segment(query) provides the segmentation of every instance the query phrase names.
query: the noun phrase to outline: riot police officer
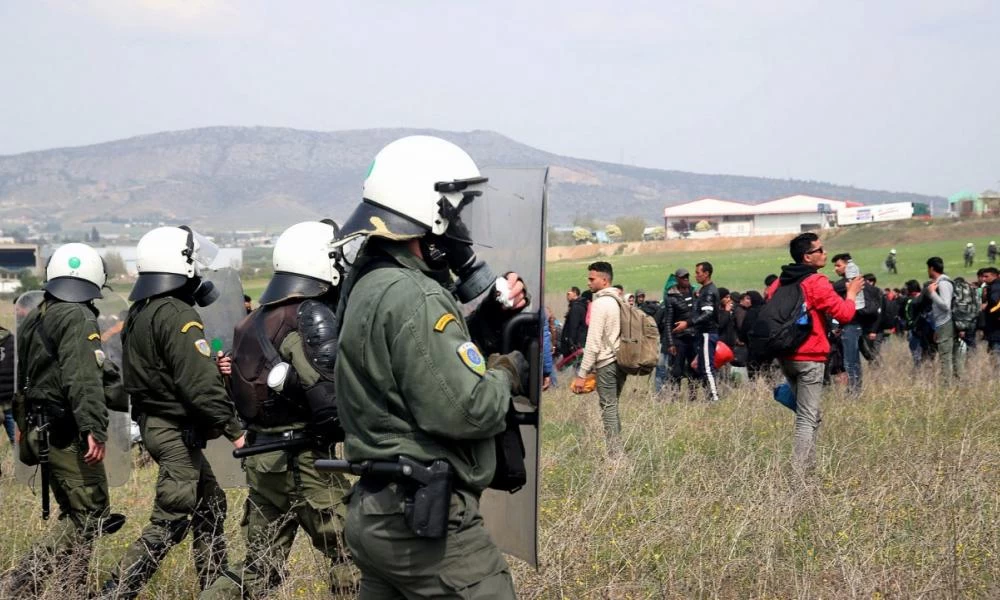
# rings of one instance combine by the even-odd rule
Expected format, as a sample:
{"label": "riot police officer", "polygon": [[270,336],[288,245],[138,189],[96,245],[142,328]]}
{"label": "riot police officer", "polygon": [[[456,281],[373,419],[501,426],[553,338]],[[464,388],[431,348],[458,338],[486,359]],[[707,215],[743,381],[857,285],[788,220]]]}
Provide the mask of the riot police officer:
{"label": "riot police officer", "polygon": [[180,542],[191,528],[193,535],[193,556],[202,589],[213,580],[227,557],[223,528],[227,501],[202,450],[208,440],[224,434],[237,448],[243,445],[242,431],[204,334],[204,327],[193,305],[208,306],[219,294],[201,275],[201,270],[208,267],[218,248],[188,227],[161,227],[144,234],[137,247],[137,280],[129,299],[133,301],[123,332],[124,379],[132,404],[132,417],[139,423],[144,446],[159,467],[154,504],[149,523],[125,554],[114,577],[104,585],[105,595],[117,598],[135,598],[172,546]]}
{"label": "riot police officer", "polygon": [[219,361],[221,372],[231,376],[230,387],[239,414],[248,427],[248,444],[242,450],[249,491],[243,521],[248,544],[245,562],[228,570],[202,595],[202,599],[261,597],[281,580],[283,566],[300,525],[307,532],[314,546],[333,561],[332,588],[336,592],[354,587],[352,568],[342,543],[344,511],[343,497],[350,487],[343,475],[316,471],[314,460],[334,457],[335,444],[344,438],[337,417],[332,377],[336,346],[335,309],[342,268],[330,254],[337,228],[330,222],[303,222],[290,227],[277,239],[273,254],[274,275],[260,298],[260,305],[236,327],[233,356]]}
{"label": "riot police officer", "polygon": [[[508,564],[484,528],[478,499],[494,477],[497,460],[494,436],[503,431],[512,395],[526,387],[527,364],[521,354],[496,355],[489,335],[502,321],[500,306],[516,310],[527,304],[523,283],[514,273],[497,279],[475,255],[460,211],[482,193],[486,181],[469,155],[448,141],[426,136],[413,136],[394,141],[377,154],[365,182],[363,201],[344,225],[344,237],[360,232],[367,236],[342,294],[341,305],[342,326],[334,379],[339,413],[346,434],[345,455],[353,464],[385,466],[362,476],[350,495],[345,535],[352,557],[362,573],[361,598],[439,597],[515,598]],[[468,323],[457,298],[465,303],[486,290],[488,297]],[[427,475],[426,484],[387,473],[419,472]]]}
{"label": "riot police officer", "polygon": [[[18,370],[16,411],[22,462],[32,466],[42,461],[43,495],[51,489],[61,510],[57,525],[17,566],[8,579],[10,596],[39,594],[47,578],[58,568],[65,584],[84,586],[93,543],[110,515],[108,481],[103,461],[108,437],[108,407],[124,410],[126,401],[120,378],[111,376],[106,390],[104,368],[112,368],[103,351],[97,321],[98,312],[92,301],[100,297],[107,278],[103,260],[93,248],[79,242],[58,247],[47,264],[44,300],[20,321],[17,331]],[[43,518],[46,505],[48,498],[43,499]]]}

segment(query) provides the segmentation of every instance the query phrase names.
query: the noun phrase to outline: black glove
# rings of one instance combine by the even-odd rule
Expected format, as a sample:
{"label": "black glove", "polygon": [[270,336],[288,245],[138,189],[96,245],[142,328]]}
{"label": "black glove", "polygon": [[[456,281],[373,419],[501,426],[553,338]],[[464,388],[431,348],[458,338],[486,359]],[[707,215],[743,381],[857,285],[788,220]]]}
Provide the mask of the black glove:
{"label": "black glove", "polygon": [[527,394],[529,386],[529,379],[530,369],[528,361],[520,351],[514,351],[507,354],[493,354],[488,357],[487,362],[488,369],[498,369],[504,371],[509,375],[511,382],[511,392],[515,395],[523,395]]}

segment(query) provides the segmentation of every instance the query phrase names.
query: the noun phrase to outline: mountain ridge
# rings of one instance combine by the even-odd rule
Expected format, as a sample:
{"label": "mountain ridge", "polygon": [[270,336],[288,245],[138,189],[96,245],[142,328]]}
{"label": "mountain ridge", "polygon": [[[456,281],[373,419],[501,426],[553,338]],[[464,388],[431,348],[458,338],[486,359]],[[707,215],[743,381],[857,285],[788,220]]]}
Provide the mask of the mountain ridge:
{"label": "mountain ridge", "polygon": [[800,193],[835,199],[854,200],[869,204],[900,201],[929,203],[941,211],[946,199],[930,195],[865,189],[822,182],[664,170],[564,156],[538,149],[489,130],[458,132],[434,129],[386,128],[324,132],[290,128],[217,126],[146,134],[89,145],[50,149],[0,156],[0,216],[6,220],[22,216],[33,220],[78,223],[99,220],[190,222],[201,225],[219,224],[222,216],[231,227],[261,227],[277,229],[297,221],[323,217],[344,218],[360,197],[362,179],[372,158],[382,146],[401,136],[419,134],[437,135],[461,145],[482,166],[550,166],[549,220],[554,225],[567,225],[580,216],[608,222],[619,216],[639,216],[658,224],[665,206],[706,197],[757,202]]}

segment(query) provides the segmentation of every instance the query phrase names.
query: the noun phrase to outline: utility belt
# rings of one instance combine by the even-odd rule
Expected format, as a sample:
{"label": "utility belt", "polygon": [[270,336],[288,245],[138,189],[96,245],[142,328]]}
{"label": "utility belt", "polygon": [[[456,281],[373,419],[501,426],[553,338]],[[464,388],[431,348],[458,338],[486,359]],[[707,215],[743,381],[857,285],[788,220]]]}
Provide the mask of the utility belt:
{"label": "utility belt", "polygon": [[439,459],[432,461],[429,466],[405,456],[400,456],[397,461],[375,461],[349,462],[344,460],[320,459],[314,463],[318,470],[346,473],[360,476],[359,486],[371,493],[379,491],[391,483],[397,483],[404,492],[404,520],[412,532],[419,537],[438,539],[445,537],[447,533],[451,496],[454,486],[454,470],[447,461]]}
{"label": "utility belt", "polygon": [[143,412],[139,414],[134,413],[133,418],[138,417],[137,419],[143,426],[151,418],[164,422],[168,425],[180,430],[182,442],[188,449],[206,449],[208,441],[220,437],[223,429],[200,426],[185,419]]}
{"label": "utility belt", "polygon": [[48,401],[31,402],[26,416],[29,429],[45,427],[51,445],[61,449],[66,447],[79,438],[79,433],[76,426],[76,422],[72,412],[64,407]]}
{"label": "utility belt", "polygon": [[247,444],[242,448],[233,451],[234,458],[241,459],[261,454],[277,451],[300,452],[315,447],[316,438],[304,430],[299,429],[280,432],[263,432],[251,431],[247,432]]}

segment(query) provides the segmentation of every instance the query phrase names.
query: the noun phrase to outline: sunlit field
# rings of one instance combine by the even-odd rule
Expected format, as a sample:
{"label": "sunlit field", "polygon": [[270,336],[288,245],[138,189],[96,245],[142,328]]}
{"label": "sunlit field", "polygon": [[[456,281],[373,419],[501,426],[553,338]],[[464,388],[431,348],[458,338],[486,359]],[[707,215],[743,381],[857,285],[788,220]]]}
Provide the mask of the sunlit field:
{"label": "sunlit field", "polygon": [[[929,368],[913,373],[903,341],[894,339],[887,347],[884,366],[865,365],[865,391],[860,398],[847,397],[840,385],[826,389],[817,473],[803,483],[790,473],[792,413],[771,399],[772,380],[727,388],[719,405],[652,398],[648,378],[631,378],[622,400],[626,442],[625,458],[607,459],[595,393],[577,397],[567,392],[568,374],[543,399],[541,530],[541,568],[536,571],[511,559],[520,596],[526,598],[884,598],[1000,597],[1000,419],[995,366],[983,352],[972,356],[968,377],[953,388],[943,388]],[[7,569],[43,530],[38,499],[11,478],[10,448],[4,441],[0,454],[5,475],[0,485],[4,508],[0,515],[0,567]],[[102,539],[90,575],[92,586],[105,577],[146,522],[153,497],[155,466],[137,468],[126,486],[112,490],[112,507],[130,518],[124,530]],[[327,598],[324,560],[301,538],[292,553],[288,579],[275,598]],[[172,551],[142,598],[191,598],[198,590],[187,541]],[[227,529],[232,558],[243,554],[239,523],[245,492],[230,490]],[[56,579],[44,598],[66,598]]]}
{"label": "sunlit field", "polygon": [[[997,366],[983,351],[971,355],[967,376],[954,387],[945,387],[929,365],[914,372],[903,339],[888,341],[881,366],[865,363],[863,395],[849,398],[839,383],[825,389],[817,471],[804,482],[789,469],[794,415],[771,398],[776,379],[728,385],[718,405],[653,397],[649,378],[630,378],[621,402],[626,452],[621,459],[607,459],[596,394],[577,396],[567,391],[571,373],[561,373],[558,387],[543,396],[540,526],[541,567],[537,570],[510,559],[521,598],[1000,598],[1000,389]],[[970,275],[986,263],[987,230],[915,224],[893,237],[873,227],[825,237],[828,252],[852,251],[862,267],[893,287],[910,278],[925,279],[924,259],[935,253],[945,257],[949,273]],[[617,281],[658,298],[667,272],[706,259],[715,263],[717,284],[737,290],[760,289],[763,277],[788,260],[784,247],[758,250],[611,257]],[[8,570],[45,530],[38,498],[14,480],[11,448],[0,439],[0,571]],[[156,465],[135,466],[127,485],[112,490],[112,509],[129,517],[123,530],[100,540],[87,580],[94,591],[146,525],[153,500]],[[284,583],[273,598],[329,598],[325,559],[301,535],[292,553]],[[171,552],[141,599],[193,598],[199,592],[188,540]],[[560,300],[565,287],[585,284],[587,260],[552,263],[547,266],[547,300]],[[231,562],[245,553],[240,525],[246,491],[230,489],[227,528]],[[899,277],[887,277],[880,267],[889,243],[900,252]],[[960,258],[966,237],[976,242],[980,252],[973,270],[961,268]],[[73,599],[60,585],[68,578],[60,572],[42,598]],[[255,302],[268,281],[260,277],[243,282]],[[0,307],[0,324],[10,326],[11,304]]]}

